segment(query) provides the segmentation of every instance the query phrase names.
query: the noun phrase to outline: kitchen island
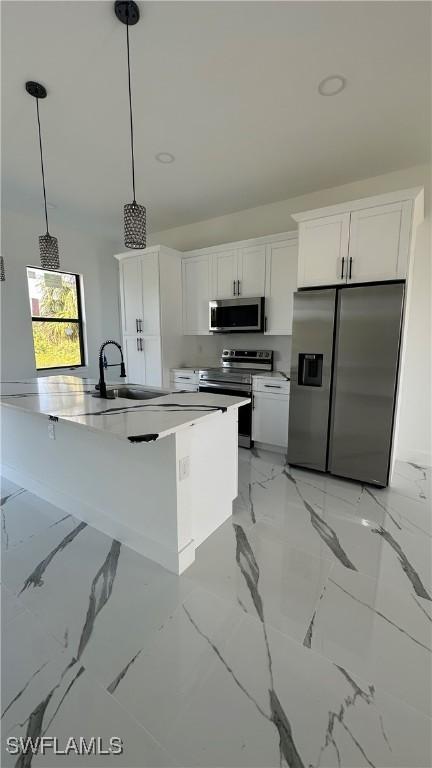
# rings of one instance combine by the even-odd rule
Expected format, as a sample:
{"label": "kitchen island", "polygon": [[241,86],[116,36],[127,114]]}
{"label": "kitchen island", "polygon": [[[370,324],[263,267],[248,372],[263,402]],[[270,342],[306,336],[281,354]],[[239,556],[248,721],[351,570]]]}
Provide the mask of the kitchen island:
{"label": "kitchen island", "polygon": [[232,514],[232,503],[238,492],[237,466],[238,462],[238,408],[250,401],[245,398],[194,392],[167,394],[162,390],[152,393],[151,399],[137,400],[130,384],[131,396],[107,400],[93,397],[96,381],[72,376],[52,376],[12,382],[2,382],[1,401],[2,431],[2,472],[6,477],[174,572],[181,573],[194,561],[196,548]]}

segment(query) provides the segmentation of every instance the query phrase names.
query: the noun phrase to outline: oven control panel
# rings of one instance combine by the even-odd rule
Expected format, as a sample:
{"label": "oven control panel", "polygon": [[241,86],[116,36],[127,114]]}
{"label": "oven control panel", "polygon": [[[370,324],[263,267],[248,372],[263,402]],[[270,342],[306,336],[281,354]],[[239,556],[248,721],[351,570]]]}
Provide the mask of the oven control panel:
{"label": "oven control panel", "polygon": [[273,350],[241,349],[224,349],[221,357],[221,361],[223,365],[229,364],[230,366],[241,365],[242,367],[255,368],[268,371],[273,369]]}

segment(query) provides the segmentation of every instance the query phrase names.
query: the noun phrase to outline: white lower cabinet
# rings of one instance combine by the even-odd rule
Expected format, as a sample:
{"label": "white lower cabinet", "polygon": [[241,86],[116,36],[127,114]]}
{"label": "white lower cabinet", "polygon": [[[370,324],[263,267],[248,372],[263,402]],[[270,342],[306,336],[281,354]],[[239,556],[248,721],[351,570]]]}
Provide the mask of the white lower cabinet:
{"label": "white lower cabinet", "polygon": [[252,434],[252,440],[285,449],[288,444],[289,389],[289,382],[280,383],[278,379],[268,378],[266,382],[253,391]]}
{"label": "white lower cabinet", "polygon": [[145,386],[149,386],[162,387],[161,337],[129,336],[124,336],[124,352],[127,382],[133,384],[141,384]]}
{"label": "white lower cabinet", "polygon": [[162,361],[161,338],[157,336],[153,337],[142,337],[142,344],[144,356],[145,376],[145,385],[148,386],[163,387],[162,376]]}
{"label": "white lower cabinet", "polygon": [[128,383],[135,384],[144,384],[145,371],[144,356],[140,349],[140,341],[142,341],[141,337],[133,335],[123,336],[123,348],[126,371],[126,375]]}
{"label": "white lower cabinet", "polygon": [[199,389],[199,372],[195,369],[172,369],[170,375],[170,388],[175,391],[197,392]]}

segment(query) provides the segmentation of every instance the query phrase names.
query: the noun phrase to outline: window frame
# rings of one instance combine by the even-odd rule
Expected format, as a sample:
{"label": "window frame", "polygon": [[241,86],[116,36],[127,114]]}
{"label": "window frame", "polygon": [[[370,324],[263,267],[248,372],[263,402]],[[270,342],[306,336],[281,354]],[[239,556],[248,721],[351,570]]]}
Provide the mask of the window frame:
{"label": "window frame", "polygon": [[[31,312],[31,321],[33,329],[33,322],[40,322],[73,323],[78,324],[79,335],[80,363],[72,365],[60,365],[37,368],[36,354],[34,349],[36,371],[62,370],[66,369],[73,370],[79,368],[86,367],[84,335],[84,327],[82,300],[81,282],[81,278],[80,274],[69,272],[65,270],[51,270],[36,266],[26,265],[27,292],[30,300],[29,289],[28,270],[35,270],[57,274],[63,274],[72,275],[75,279],[75,283],[77,299],[77,318],[40,317],[34,316]],[[34,348],[34,337],[33,339],[33,350]],[[30,304],[30,313],[31,311],[31,301]]]}

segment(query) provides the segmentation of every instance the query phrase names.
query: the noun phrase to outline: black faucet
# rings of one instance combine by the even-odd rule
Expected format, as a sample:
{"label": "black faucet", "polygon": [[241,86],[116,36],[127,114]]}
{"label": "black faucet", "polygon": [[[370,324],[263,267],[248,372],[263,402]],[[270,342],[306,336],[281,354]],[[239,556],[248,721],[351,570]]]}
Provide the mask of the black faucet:
{"label": "black faucet", "polygon": [[[99,353],[99,382],[96,387],[99,391],[98,395],[94,395],[106,399],[111,399],[115,396],[111,391],[108,395],[104,375],[104,368],[120,365],[120,378],[126,378],[126,372],[123,357],[122,349],[119,343],[111,339],[106,341],[101,345]],[[117,347],[120,352],[121,358],[121,362],[117,364],[108,364],[104,352],[105,347],[110,344],[112,344]]]}

